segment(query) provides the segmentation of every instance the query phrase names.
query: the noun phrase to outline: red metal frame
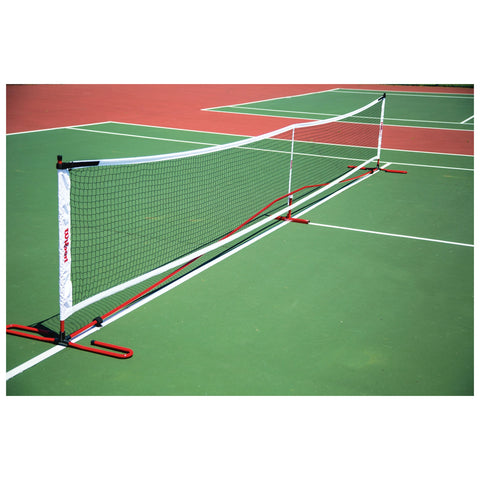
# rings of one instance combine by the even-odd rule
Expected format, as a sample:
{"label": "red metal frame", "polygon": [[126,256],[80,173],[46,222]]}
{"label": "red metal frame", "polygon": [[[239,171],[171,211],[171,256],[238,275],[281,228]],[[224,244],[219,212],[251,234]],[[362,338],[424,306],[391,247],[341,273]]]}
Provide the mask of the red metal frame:
{"label": "red metal frame", "polygon": [[[375,171],[381,171],[385,172],[390,173],[407,174],[409,172],[402,170],[384,169],[379,166],[379,160],[376,167],[362,167],[359,169],[364,170],[369,170],[373,173]],[[358,167],[354,166],[349,165],[348,168],[352,168],[353,169]]]}
{"label": "red metal frame", "polygon": [[[39,328],[15,324],[10,324],[6,326],[6,333],[23,337],[52,343],[56,343],[56,337],[51,337],[52,332],[48,330]],[[25,331],[37,333],[39,335],[35,335],[31,333],[24,333]],[[15,331],[19,329],[21,331]]]}
{"label": "red metal frame", "polygon": [[111,349],[107,350],[85,346],[73,342],[70,340],[82,332],[95,325],[99,326],[99,323],[95,320],[76,332],[66,339],[59,337],[52,337],[52,331],[40,328],[16,324],[9,324],[6,328],[6,333],[9,334],[60,345],[112,357],[123,359],[129,358],[133,355],[133,351],[129,348],[92,340],[91,345]]}
{"label": "red metal frame", "polygon": [[91,352],[116,358],[123,359],[129,358],[133,355],[133,351],[127,347],[123,347],[115,345],[92,340],[90,345],[93,345],[110,349],[111,351],[86,346],[71,342],[68,342],[68,346],[85,351]]}

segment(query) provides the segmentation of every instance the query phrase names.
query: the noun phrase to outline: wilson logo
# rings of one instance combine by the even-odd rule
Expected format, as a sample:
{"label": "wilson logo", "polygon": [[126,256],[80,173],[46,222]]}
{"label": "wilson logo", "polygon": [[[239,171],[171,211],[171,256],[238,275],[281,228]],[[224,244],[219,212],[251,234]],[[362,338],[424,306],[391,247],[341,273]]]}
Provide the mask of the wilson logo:
{"label": "wilson logo", "polygon": [[69,237],[69,229],[67,228],[64,233],[64,263],[67,262],[68,262],[68,255]]}

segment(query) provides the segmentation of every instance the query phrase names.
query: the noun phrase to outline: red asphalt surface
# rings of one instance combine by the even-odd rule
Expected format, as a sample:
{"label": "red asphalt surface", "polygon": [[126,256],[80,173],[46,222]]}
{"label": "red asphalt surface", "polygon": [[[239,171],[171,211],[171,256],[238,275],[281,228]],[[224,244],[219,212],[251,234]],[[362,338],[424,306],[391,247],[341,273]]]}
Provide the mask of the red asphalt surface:
{"label": "red asphalt surface", "polygon": [[[86,85],[7,85],[7,120],[6,127],[7,133],[13,133],[111,121],[252,136],[268,132],[295,122],[295,119],[205,111],[201,109],[230,105],[327,90],[334,88],[345,88],[388,91],[398,91],[473,94],[473,89],[444,87],[397,86],[364,84],[324,85],[256,85],[252,84],[242,85],[185,84],[179,85]],[[382,147],[391,149],[473,155],[474,131],[407,127],[385,126]]]}

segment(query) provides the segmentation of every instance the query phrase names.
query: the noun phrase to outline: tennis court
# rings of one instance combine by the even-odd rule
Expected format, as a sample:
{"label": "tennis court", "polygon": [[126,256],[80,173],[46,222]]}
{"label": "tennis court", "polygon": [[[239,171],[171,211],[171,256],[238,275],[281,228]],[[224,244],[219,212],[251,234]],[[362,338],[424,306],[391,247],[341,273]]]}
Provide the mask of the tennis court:
{"label": "tennis court", "polygon": [[[266,85],[261,93],[235,94],[209,95],[163,113],[172,120],[153,123],[151,114],[99,119],[70,123],[71,118],[58,118],[59,125],[20,129],[7,133],[7,324],[58,326],[58,238],[56,157],[61,154],[66,161],[157,155],[226,144],[297,122],[329,118],[353,111],[387,92],[381,162],[391,168],[409,171],[406,176],[378,171],[300,209],[310,224],[276,223],[213,253],[157,290],[157,296],[79,340],[87,346],[91,339],[130,347],[135,353],[130,359],[120,360],[7,335],[7,395],[473,395],[474,338],[473,333],[473,127],[473,89],[372,86],[357,87],[309,86],[288,94],[276,86],[268,96]],[[96,310],[115,307],[115,298],[80,311],[78,322],[105,312]],[[79,110],[78,119],[87,119],[90,113]]]}

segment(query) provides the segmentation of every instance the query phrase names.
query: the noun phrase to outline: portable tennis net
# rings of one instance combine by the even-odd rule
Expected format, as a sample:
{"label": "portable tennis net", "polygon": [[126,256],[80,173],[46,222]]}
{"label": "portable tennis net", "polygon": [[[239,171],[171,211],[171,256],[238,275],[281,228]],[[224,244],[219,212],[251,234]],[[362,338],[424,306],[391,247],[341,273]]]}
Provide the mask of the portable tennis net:
{"label": "portable tennis net", "polygon": [[[314,201],[327,191],[379,169],[385,100],[383,96],[350,113],[325,120],[313,121],[291,125],[269,133],[228,144],[171,154],[142,157],[64,162],[60,155],[57,159],[58,188],[60,329],[57,335],[36,326],[7,325],[7,333],[23,336],[121,358],[128,358],[134,353],[129,348],[93,341],[90,347],[80,345],[73,340],[86,330],[101,325],[105,319],[148,294],[162,283],[203,256],[266,226],[281,221],[308,222],[291,215],[303,205]],[[105,314],[72,331],[68,326],[68,319],[76,312],[124,290],[133,291],[138,285],[138,292]],[[145,282],[155,278],[154,283],[145,288]]]}

